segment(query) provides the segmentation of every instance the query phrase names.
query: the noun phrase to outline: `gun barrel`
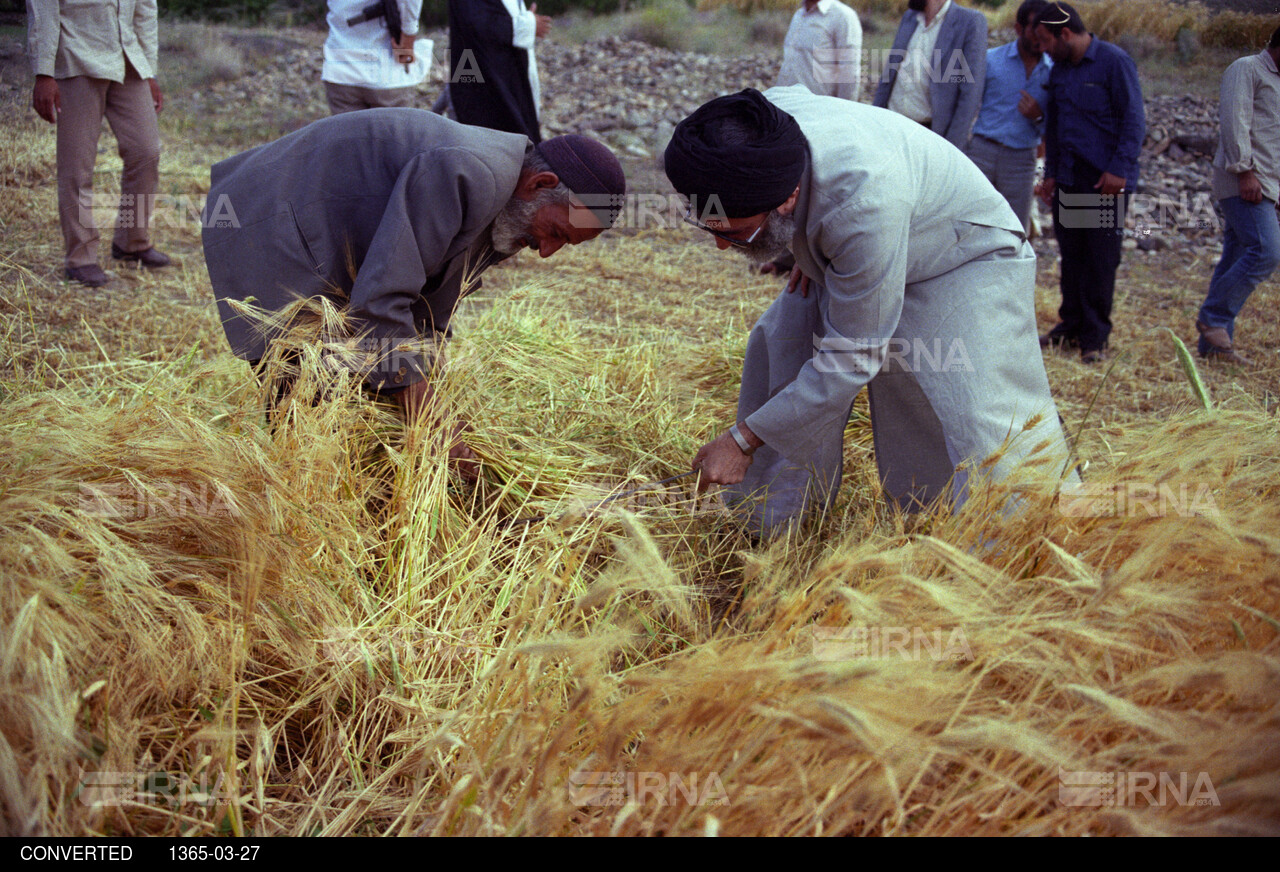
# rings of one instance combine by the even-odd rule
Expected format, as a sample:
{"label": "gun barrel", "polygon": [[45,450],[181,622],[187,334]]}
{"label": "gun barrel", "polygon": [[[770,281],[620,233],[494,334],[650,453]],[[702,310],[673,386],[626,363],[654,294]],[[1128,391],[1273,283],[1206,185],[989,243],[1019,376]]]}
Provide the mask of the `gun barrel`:
{"label": "gun barrel", "polygon": [[385,14],[384,6],[380,2],[371,4],[363,8],[360,14],[347,19],[347,26],[354,26],[361,23],[383,17]]}

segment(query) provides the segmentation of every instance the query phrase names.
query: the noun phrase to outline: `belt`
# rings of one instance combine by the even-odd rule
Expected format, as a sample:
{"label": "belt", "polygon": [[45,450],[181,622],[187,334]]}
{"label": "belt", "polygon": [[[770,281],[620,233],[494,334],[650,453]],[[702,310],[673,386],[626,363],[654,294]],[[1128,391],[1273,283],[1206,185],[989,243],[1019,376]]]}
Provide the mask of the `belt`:
{"label": "belt", "polygon": [[984,135],[975,133],[973,138],[981,139],[1008,150],[1021,152],[1034,150],[1037,146],[1019,147],[1010,146],[992,138]]}

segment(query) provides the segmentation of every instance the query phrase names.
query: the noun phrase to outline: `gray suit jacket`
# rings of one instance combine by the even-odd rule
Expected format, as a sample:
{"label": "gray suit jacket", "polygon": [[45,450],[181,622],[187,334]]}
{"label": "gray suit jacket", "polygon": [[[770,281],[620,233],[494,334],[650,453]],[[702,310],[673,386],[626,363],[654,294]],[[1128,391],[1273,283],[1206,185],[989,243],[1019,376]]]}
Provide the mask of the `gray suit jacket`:
{"label": "gray suit jacket", "polygon": [[[980,12],[962,7],[953,1],[940,26],[934,57],[939,60],[929,86],[932,120],[931,129],[962,150],[966,148],[981,105],[985,76],[988,27],[985,18]],[[909,42],[918,24],[918,13],[908,10],[902,19],[873,100],[873,105],[886,109]]]}
{"label": "gray suit jacket", "polygon": [[[462,290],[465,271],[477,272],[476,255],[487,246],[489,226],[514,194],[528,141],[526,137],[458,124],[424,110],[387,108],[345,113],[320,120],[275,142],[251,150],[214,165],[204,220],[203,241],[208,269],[228,340],[235,354],[250,361],[263,357],[269,337],[230,306],[229,300],[250,301],[264,310],[280,310],[299,297],[325,296],[346,309],[355,329],[377,348],[391,349],[431,331],[444,332]],[[422,378],[427,362],[417,354],[405,356],[386,380],[386,387],[402,387]]]}

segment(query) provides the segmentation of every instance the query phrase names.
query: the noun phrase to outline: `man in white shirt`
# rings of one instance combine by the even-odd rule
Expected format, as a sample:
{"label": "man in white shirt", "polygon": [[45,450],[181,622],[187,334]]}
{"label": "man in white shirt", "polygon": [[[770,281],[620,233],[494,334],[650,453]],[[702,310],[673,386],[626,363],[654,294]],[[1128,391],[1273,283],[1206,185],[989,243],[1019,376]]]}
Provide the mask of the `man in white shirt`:
{"label": "man in white shirt", "polygon": [[800,83],[814,94],[856,100],[860,96],[862,27],[856,12],[838,0],[805,0],[793,16],[784,43],[784,57],[776,84],[781,87]]}
{"label": "man in white shirt", "polygon": [[963,150],[967,146],[981,103],[986,68],[987,26],[985,17],[979,12],[965,8],[949,0],[909,0],[874,97],[874,105],[897,112],[929,128]]}
{"label": "man in white shirt", "polygon": [[[838,0],[805,0],[794,14],[784,42],[784,57],[776,85],[782,87],[799,84],[815,94],[857,101],[861,90],[861,49],[862,31],[860,21],[855,11]],[[784,275],[794,267],[794,258],[788,251],[778,258],[760,266],[761,273]]]}
{"label": "man in white shirt", "polygon": [[430,39],[416,44],[422,0],[393,0],[399,12],[400,40],[393,39],[389,22],[384,15],[350,24],[351,19],[362,18],[364,10],[376,0],[328,0],[328,36],[324,45],[323,81],[331,114],[370,108],[389,107],[413,107],[415,90],[426,80],[430,67],[433,44]]}

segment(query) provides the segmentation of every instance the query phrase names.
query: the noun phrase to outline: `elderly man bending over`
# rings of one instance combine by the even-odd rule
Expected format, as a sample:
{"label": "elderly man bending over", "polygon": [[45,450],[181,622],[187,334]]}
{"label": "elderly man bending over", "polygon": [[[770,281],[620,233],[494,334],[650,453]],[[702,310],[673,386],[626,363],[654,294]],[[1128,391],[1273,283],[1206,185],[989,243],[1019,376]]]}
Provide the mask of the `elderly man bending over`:
{"label": "elderly man bending over", "polygon": [[1033,301],[1036,258],[1007,202],[955,146],[913,122],[887,110],[811,93],[797,86],[718,97],[679,124],[665,154],[665,170],[676,190],[690,199],[689,221],[712,233],[721,250],[734,246],[755,261],[768,260],[789,248],[798,262],[787,289],[760,319],[748,340],[736,424],[700,450],[693,462],[705,483],[726,484],[756,533],[771,535],[797,520],[809,506],[830,504],[841,478],[843,435],[855,396],[869,385],[876,459],[886,494],[908,511],[940,499],[963,502],[978,464],[994,452],[1003,451],[988,473],[1003,478],[1032,453],[1044,458],[1046,475],[1061,476],[1068,456],[1039,350]]}
{"label": "elderly man bending over", "polygon": [[[298,298],[327,297],[344,310],[372,355],[365,385],[374,392],[392,396],[412,415],[430,401],[427,361],[418,339],[445,333],[464,284],[488,266],[526,247],[548,258],[563,246],[593,239],[612,224],[626,187],[621,165],[604,145],[582,136],[562,136],[534,146],[526,136],[466,126],[417,109],[384,108],[343,114],[321,120],[276,141],[215,164],[204,219],[203,242],[208,268],[226,334],[234,354],[257,365],[272,338],[232,303],[249,301],[268,311],[280,311]],[[471,456],[460,440],[450,450],[455,460]]]}

